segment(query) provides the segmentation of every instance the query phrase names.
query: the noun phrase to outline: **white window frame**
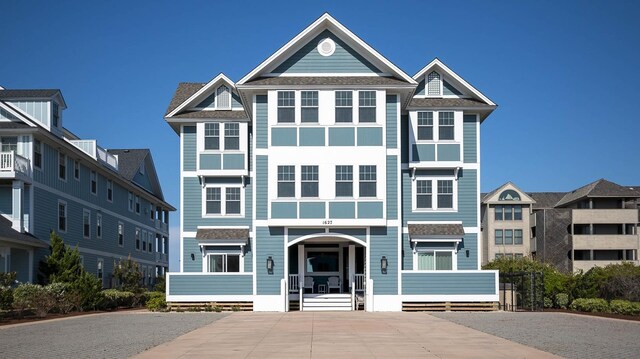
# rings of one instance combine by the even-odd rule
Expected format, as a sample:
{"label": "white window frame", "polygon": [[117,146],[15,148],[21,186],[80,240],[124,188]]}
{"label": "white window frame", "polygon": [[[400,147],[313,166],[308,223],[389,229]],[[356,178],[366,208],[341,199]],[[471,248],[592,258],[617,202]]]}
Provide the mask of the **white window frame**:
{"label": "white window frame", "polygon": [[[451,109],[431,110],[422,109],[422,110],[410,111],[410,120],[413,133],[412,143],[421,144],[433,144],[437,143],[454,144],[461,144],[464,135],[463,130],[463,121],[464,113],[458,110]],[[423,139],[418,139],[418,112],[432,112],[433,122],[432,128],[433,130],[433,135],[431,140]],[[454,139],[440,139],[440,113],[450,112],[453,113],[453,131]],[[415,161],[412,154],[411,155],[412,161]]]}
{"label": "white window frame", "polygon": [[141,232],[140,228],[136,227],[135,230],[134,234],[135,246],[136,251],[140,251],[141,249],[141,240],[140,235],[141,237]]}
{"label": "white window frame", "polygon": [[[118,223],[117,230],[117,243],[119,247],[123,247],[124,246],[125,232],[124,223],[119,221]],[[122,241],[120,241],[120,236],[122,236]]]}
{"label": "white window frame", "polygon": [[[458,270],[457,259],[457,248],[459,241],[452,241],[449,239],[444,239],[440,240],[434,239],[430,242],[449,242],[453,244],[451,249],[440,248],[436,249],[426,248],[419,248],[417,245],[418,241],[413,243],[413,271],[420,272],[439,272],[456,271]],[[452,270],[439,270],[435,269],[431,270],[422,270],[418,269],[418,257],[419,253],[424,253],[427,252],[447,252],[452,253]],[[435,256],[434,259],[435,262]]]}
{"label": "white window frame", "polygon": [[[440,72],[433,70],[426,74],[425,75],[425,97],[442,97],[443,95],[443,76]],[[438,76],[439,93],[437,94],[429,94],[429,77],[432,73],[436,73]]]}
{"label": "white window frame", "polygon": [[[225,122],[223,128],[222,132],[222,136],[220,136],[220,150],[224,150],[226,152],[236,152],[240,151],[242,147],[242,143],[241,139],[242,133],[241,127],[242,127],[239,122]],[[227,131],[227,126],[229,125],[237,125],[238,134],[237,139],[238,137],[238,149],[227,149],[226,147]],[[229,137],[233,137],[235,138],[237,136],[227,136]]]}
{"label": "white window frame", "polygon": [[[88,209],[83,209],[82,226],[82,228],[83,238],[88,239],[92,238],[91,237],[91,211]],[[89,230],[85,231],[85,226],[87,226],[88,224],[88,229]],[[85,219],[87,220],[85,224]]]}
{"label": "white window frame", "polygon": [[[245,188],[240,184],[207,184],[203,187],[202,192],[201,200],[202,216],[204,218],[234,217],[245,217]],[[210,214],[206,212],[206,196],[207,188],[220,188],[221,196],[221,212],[218,214]],[[240,188],[240,214],[226,214],[226,188]]]}
{"label": "white window frame", "polygon": [[[113,195],[114,191],[113,190],[113,181],[109,179],[107,179],[107,188],[106,193],[107,197],[107,201],[112,203],[113,201]],[[111,196],[108,194],[111,193]]]}
{"label": "white window frame", "polygon": [[134,195],[134,207],[135,213],[139,215],[141,211],[141,200],[139,195]]}
{"label": "white window frame", "polygon": [[[33,158],[34,156],[33,167],[36,169],[40,170],[44,167],[43,163],[44,159],[43,154],[43,145],[42,141],[39,140],[34,138],[33,143]],[[35,160],[36,154],[40,154],[40,164],[39,166],[35,164]]]}
{"label": "white window frame", "polygon": [[[66,233],[68,229],[69,224],[68,221],[68,206],[66,201],[58,200],[58,213],[57,217],[58,219],[58,223],[57,227],[59,232],[62,233]],[[60,228],[60,217],[61,219],[60,212],[60,205],[64,205],[64,212],[65,226],[64,230]]]}
{"label": "white window frame", "polygon": [[100,278],[101,286],[104,286],[104,260],[103,258],[99,258],[97,259],[96,272],[96,276],[99,280]]}
{"label": "white window frame", "polygon": [[[212,250],[207,250],[206,247],[203,247],[203,253],[202,272],[207,273],[211,275],[227,275],[240,274],[244,273],[244,255],[243,246],[239,249],[235,249],[235,245],[228,250],[223,250],[218,249]],[[225,257],[224,264],[225,271],[221,272],[209,272],[209,256],[214,255],[222,255]],[[226,272],[227,262],[227,255],[239,255],[239,272]]]}
{"label": "white window frame", "polygon": [[[244,122],[234,121],[209,121],[205,122],[197,123],[197,149],[198,153],[214,154],[229,153],[245,153],[248,145],[248,124]],[[239,130],[239,146],[238,150],[232,149],[225,150],[225,123],[234,123],[238,124]],[[205,130],[206,124],[218,124],[218,149],[205,149]],[[200,168],[199,155],[197,161],[198,168]],[[208,171],[207,169],[202,171]]]}
{"label": "white window frame", "polygon": [[[98,175],[96,171],[95,170],[91,170],[90,173],[90,190],[91,194],[97,196],[98,192]],[[93,184],[95,180],[95,190],[94,192]]]}
{"label": "white window frame", "polygon": [[74,165],[73,165],[74,173],[74,177],[78,182],[80,179],[80,164],[79,160],[74,160]]}
{"label": "white window frame", "polygon": [[[68,173],[67,172],[67,158],[66,154],[65,154],[60,151],[58,151],[58,165],[57,170],[58,174],[58,178],[62,181],[66,182],[67,180]],[[59,176],[61,172],[60,170],[62,165],[61,160],[64,162],[64,177]]]}
{"label": "white window frame", "polygon": [[[415,212],[458,212],[458,181],[454,175],[449,176],[416,176],[411,185],[412,195],[412,210]],[[451,180],[453,187],[453,208],[444,208],[440,209],[437,202],[438,196],[438,190],[437,181],[439,180]],[[432,208],[417,208],[417,180],[428,180],[432,181]]]}
{"label": "white window frame", "polygon": [[103,233],[102,233],[104,228],[103,227],[103,218],[101,213],[97,213],[96,216],[96,238],[101,239],[102,239]]}
{"label": "white window frame", "polygon": [[148,235],[146,230],[142,230],[141,235],[141,246],[140,250],[143,252],[147,252],[147,245]]}
{"label": "white window frame", "polygon": [[128,210],[129,212],[133,212],[134,210],[134,197],[133,192],[129,191],[128,194]]}
{"label": "white window frame", "polygon": [[[231,110],[233,104],[232,103],[233,99],[232,96],[232,92],[230,88],[230,87],[225,84],[222,84],[216,88],[215,92],[214,101],[214,105],[216,109],[223,110]],[[224,87],[225,88],[229,98],[229,102],[227,106],[224,107],[220,105],[219,100],[219,96],[223,93],[219,90]]]}

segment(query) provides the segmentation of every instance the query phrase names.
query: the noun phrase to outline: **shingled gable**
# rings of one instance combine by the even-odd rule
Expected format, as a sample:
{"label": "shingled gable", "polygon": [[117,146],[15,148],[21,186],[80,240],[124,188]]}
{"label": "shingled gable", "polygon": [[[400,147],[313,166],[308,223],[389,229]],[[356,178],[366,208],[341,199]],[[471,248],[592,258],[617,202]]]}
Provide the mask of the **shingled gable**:
{"label": "shingled gable", "polygon": [[562,207],[586,198],[640,198],[640,194],[638,191],[617,184],[604,179],[600,179],[596,181],[586,185],[566,194],[557,204],[556,207]]}
{"label": "shingled gable", "polygon": [[189,83],[181,83],[178,88],[169,106],[165,115],[166,118],[172,117],[189,108],[195,106],[212,93],[218,87],[223,84],[227,85],[233,92],[235,89],[235,83],[222,73],[221,73],[205,84]]}
{"label": "shingled gable", "polygon": [[[164,198],[154,165],[150,150],[146,149],[111,149],[107,152],[118,156],[118,173],[129,181],[152,193],[156,197],[164,202]],[[151,188],[149,189],[145,188],[144,184],[136,182],[136,177],[139,173],[143,163],[145,167],[145,174],[149,179]]]}

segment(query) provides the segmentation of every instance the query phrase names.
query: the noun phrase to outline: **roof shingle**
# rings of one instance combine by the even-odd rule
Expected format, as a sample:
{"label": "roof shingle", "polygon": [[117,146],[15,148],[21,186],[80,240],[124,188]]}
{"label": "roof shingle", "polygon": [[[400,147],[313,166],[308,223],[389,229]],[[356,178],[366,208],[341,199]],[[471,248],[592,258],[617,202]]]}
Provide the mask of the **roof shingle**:
{"label": "roof shingle", "polygon": [[408,227],[410,237],[439,236],[458,236],[462,237],[465,233],[462,224],[458,223],[452,224],[428,224],[409,224]]}

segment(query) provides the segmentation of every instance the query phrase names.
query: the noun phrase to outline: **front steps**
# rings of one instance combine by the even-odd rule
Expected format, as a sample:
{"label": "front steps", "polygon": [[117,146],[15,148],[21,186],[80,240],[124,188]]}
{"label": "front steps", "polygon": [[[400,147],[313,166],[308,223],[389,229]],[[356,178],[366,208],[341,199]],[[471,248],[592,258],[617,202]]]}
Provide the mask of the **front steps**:
{"label": "front steps", "polygon": [[352,311],[351,294],[339,294],[304,294],[302,309],[304,311]]}

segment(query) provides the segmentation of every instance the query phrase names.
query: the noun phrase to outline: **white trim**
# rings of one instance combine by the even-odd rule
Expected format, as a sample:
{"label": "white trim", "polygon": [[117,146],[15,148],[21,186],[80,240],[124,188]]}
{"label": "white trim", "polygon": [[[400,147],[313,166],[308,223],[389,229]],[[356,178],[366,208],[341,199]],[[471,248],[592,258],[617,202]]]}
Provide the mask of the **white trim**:
{"label": "white trim", "polygon": [[198,241],[198,246],[202,247],[207,246],[240,246],[244,247],[247,244],[248,240],[224,240],[212,239],[206,240],[196,239],[197,243]]}
{"label": "white trim", "polygon": [[[452,78],[458,82],[471,92],[476,96],[486,103],[491,106],[497,106],[491,100],[454,72],[443,63],[437,58],[436,58],[428,64],[412,77],[417,79],[425,75],[425,73],[433,68],[438,68]],[[427,94],[426,82],[425,78],[425,94]]]}
{"label": "white trim", "polygon": [[[250,302],[254,301],[254,295],[169,295],[169,293],[166,297],[166,302],[226,302],[224,301],[234,302],[243,301]],[[175,275],[179,273],[169,273],[172,275]],[[167,294],[169,287],[167,284]],[[168,278],[167,283],[168,285]]]}
{"label": "white trim", "polygon": [[[390,73],[385,72],[377,73],[302,73],[298,72],[294,73],[274,73],[272,72],[270,73],[261,74],[261,77],[377,77],[390,77],[394,76]],[[295,86],[304,86],[302,85],[292,85]],[[363,87],[367,87],[364,84]]]}
{"label": "white trim", "polygon": [[[368,239],[364,241],[352,236],[344,234],[330,232],[330,228],[325,228],[326,232],[324,233],[317,233],[303,236],[296,239],[292,241],[287,243],[287,248],[304,241],[310,239],[331,237],[336,238],[340,238],[345,239],[351,242],[354,242],[362,246],[367,247]],[[359,229],[363,227],[357,227]],[[288,227],[285,228],[288,230]]]}
{"label": "white trim", "polygon": [[[243,245],[237,245],[240,247],[237,249],[231,249],[223,251],[218,249],[212,250],[207,250],[205,246],[200,245],[202,253],[202,272],[207,274],[214,275],[244,274],[244,264]],[[223,272],[213,272],[209,271],[209,255],[221,255],[224,257],[224,261]],[[228,258],[229,255],[236,256],[236,254],[239,258],[239,272],[230,272],[226,271]]]}
{"label": "white trim", "polygon": [[[201,207],[202,211],[201,216],[203,218],[244,218],[245,214],[245,188],[240,184],[207,184],[205,183],[201,190]],[[240,189],[240,213],[226,214],[226,188],[235,188]],[[208,188],[220,188],[220,213],[207,213],[206,203],[207,204],[206,192]],[[228,226],[223,228],[229,228]]]}
{"label": "white trim", "polygon": [[397,295],[372,295],[373,301],[372,311],[379,312],[400,312],[402,309],[402,304],[401,297]]}
{"label": "white trim", "polygon": [[[174,116],[188,106],[190,103],[195,101],[198,97],[206,92],[218,82],[223,81],[228,83],[231,97],[230,99],[232,103],[232,96],[233,90],[235,86],[234,82],[230,80],[227,76],[221,73],[214,78],[205,85],[199,90],[178,106],[165,117],[168,118]],[[183,163],[181,160],[181,164]]]}
{"label": "white trim", "polygon": [[346,36],[346,40],[354,45],[354,50],[361,54],[362,51],[367,52],[375,58],[375,60],[388,68],[401,78],[410,84],[417,85],[417,82],[372,48],[327,13],[325,13],[319,18],[279,49],[249,73],[237,82],[237,86],[242,85],[267,69],[270,65],[273,67],[272,63],[280,59],[288,54],[289,50],[295,50],[299,43],[305,41],[309,41],[314,35],[322,30],[331,28],[332,32],[337,36],[342,35]]}
{"label": "white trim", "polygon": [[[459,196],[458,182],[456,176],[432,176],[416,175],[414,179],[411,182],[411,204],[413,212],[420,213],[429,213],[458,212],[458,194]],[[438,190],[437,181],[442,180],[452,181],[452,208],[437,208]],[[432,189],[431,195],[432,199],[431,208],[417,208],[417,181],[420,180],[431,181]],[[435,223],[433,222],[425,222],[428,223]]]}

